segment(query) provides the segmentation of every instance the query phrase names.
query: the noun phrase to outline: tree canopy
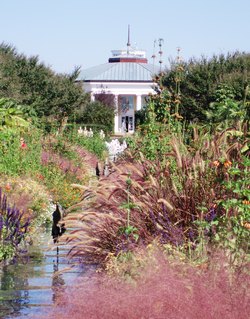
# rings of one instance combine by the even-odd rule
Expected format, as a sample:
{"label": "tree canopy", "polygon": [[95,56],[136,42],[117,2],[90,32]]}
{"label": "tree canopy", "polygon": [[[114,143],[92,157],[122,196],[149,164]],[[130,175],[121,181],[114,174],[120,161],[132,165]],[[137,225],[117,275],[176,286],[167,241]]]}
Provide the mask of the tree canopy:
{"label": "tree canopy", "polygon": [[171,63],[171,68],[164,73],[162,80],[162,85],[168,89],[172,95],[180,99],[179,110],[180,115],[184,117],[187,121],[199,120],[200,121],[205,121],[207,112],[213,108],[213,103],[216,102],[218,89],[223,85],[226,85],[233,93],[235,101],[245,103],[249,101],[250,95],[249,91],[250,67],[250,53],[245,53],[235,52],[235,53],[224,55],[214,56],[210,59],[203,57],[200,59],[191,59],[187,62],[178,61],[178,63],[174,62]]}
{"label": "tree canopy", "polygon": [[37,56],[27,57],[25,55],[17,53],[16,49],[9,45],[2,43],[0,46],[0,98],[10,98],[14,100],[18,103],[29,107],[30,111],[34,111],[38,117],[49,116],[53,116],[58,120],[62,119],[65,115],[69,116],[75,112],[75,110],[85,103],[89,96],[83,92],[82,88],[76,85],[75,82],[80,68],[76,68],[71,74],[57,74],[40,62]]}

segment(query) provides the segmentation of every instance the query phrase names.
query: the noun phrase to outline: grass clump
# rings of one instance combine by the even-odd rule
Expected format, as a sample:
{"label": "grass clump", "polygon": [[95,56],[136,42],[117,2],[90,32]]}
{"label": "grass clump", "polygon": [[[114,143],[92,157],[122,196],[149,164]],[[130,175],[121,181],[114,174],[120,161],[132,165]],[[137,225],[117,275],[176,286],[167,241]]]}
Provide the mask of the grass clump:
{"label": "grass clump", "polygon": [[[65,293],[60,297],[56,306],[46,317],[53,318],[55,314],[63,319],[73,317],[77,319],[83,317],[90,318],[125,318],[137,319],[142,318],[148,319],[177,318],[202,318],[207,319],[222,318],[231,319],[247,317],[249,310],[249,274],[239,269],[233,275],[228,268],[222,266],[224,259],[214,259],[213,264],[215,268],[209,268],[205,270],[182,263],[178,260],[169,262],[163,255],[158,253],[154,257],[154,261],[150,263],[147,254],[144,269],[133,283],[117,280],[104,274],[97,274],[89,280],[84,278],[73,287],[67,289]],[[141,264],[142,254],[139,258]]]}

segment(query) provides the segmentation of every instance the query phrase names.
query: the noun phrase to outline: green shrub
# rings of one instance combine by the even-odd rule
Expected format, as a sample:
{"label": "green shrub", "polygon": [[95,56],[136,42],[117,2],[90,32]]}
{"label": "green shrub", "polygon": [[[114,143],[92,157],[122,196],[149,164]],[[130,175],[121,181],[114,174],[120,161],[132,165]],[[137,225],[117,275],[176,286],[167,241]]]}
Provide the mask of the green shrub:
{"label": "green shrub", "polygon": [[92,125],[102,125],[106,127],[105,131],[112,132],[113,130],[114,124],[115,108],[112,106],[105,105],[98,101],[96,101],[88,104],[84,109],[80,115],[79,113],[76,117],[76,122],[79,123],[84,123]]}
{"label": "green shrub", "polygon": [[[0,132],[0,172],[9,175],[17,175],[35,172],[39,169],[40,164],[41,150],[40,135],[39,131],[33,130],[32,132],[22,133],[17,130],[5,130]],[[20,138],[23,137],[27,146],[28,147],[23,148],[20,144]]]}

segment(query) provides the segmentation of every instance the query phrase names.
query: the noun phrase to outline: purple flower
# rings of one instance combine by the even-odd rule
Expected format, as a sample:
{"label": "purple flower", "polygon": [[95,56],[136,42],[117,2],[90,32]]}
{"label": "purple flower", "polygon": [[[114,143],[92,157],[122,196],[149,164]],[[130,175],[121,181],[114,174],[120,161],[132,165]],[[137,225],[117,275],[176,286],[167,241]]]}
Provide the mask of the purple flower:
{"label": "purple flower", "polygon": [[205,220],[209,222],[210,222],[214,220],[216,218],[217,214],[216,207],[214,206],[212,206],[207,214],[206,213]]}
{"label": "purple flower", "polygon": [[0,212],[0,233],[4,225],[4,220],[2,215]]}
{"label": "purple flower", "polygon": [[6,232],[3,239],[4,242],[7,242],[13,245],[17,251],[19,245],[28,229],[29,223],[30,225],[30,220],[23,222],[22,219],[24,212],[20,211],[17,207],[14,206],[10,207],[7,203],[7,198],[4,194],[3,196],[0,188],[0,233],[3,237],[3,234],[1,234],[1,230],[2,230],[4,225],[6,228]]}

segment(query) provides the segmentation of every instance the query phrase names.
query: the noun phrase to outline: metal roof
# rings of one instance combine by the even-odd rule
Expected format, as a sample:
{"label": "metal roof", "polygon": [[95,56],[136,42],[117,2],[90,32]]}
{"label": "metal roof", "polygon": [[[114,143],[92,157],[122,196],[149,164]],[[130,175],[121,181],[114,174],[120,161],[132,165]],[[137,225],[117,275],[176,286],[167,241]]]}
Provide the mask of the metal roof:
{"label": "metal roof", "polygon": [[104,81],[117,82],[115,81],[124,82],[130,81],[147,82],[151,82],[153,74],[159,73],[159,67],[146,63],[124,62],[120,62],[116,63],[107,63],[86,69],[80,72],[79,77],[78,75],[77,81],[84,81],[88,82],[93,81]]}

